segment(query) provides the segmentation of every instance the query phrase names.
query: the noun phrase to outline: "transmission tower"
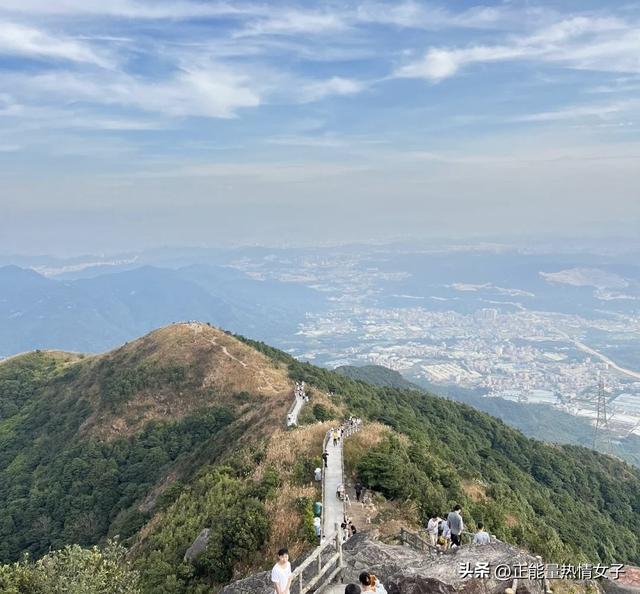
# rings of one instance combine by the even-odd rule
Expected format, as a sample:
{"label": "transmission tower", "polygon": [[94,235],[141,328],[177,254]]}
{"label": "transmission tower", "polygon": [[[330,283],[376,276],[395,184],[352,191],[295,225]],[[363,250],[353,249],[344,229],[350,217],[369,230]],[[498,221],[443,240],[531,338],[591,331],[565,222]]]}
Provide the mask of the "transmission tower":
{"label": "transmission tower", "polygon": [[597,445],[601,445],[603,450],[607,453],[611,454],[613,449],[611,441],[611,437],[608,420],[607,407],[607,401],[603,376],[599,374],[597,401],[597,415],[593,443],[593,450],[597,449]]}

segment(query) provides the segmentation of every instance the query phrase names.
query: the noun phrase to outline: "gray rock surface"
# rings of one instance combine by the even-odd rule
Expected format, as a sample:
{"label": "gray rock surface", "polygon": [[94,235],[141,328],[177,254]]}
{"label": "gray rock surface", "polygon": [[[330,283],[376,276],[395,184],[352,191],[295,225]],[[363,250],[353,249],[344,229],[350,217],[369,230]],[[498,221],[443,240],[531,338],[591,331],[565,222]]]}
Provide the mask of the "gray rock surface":
{"label": "gray rock surface", "polygon": [[184,556],[184,561],[192,561],[202,554],[202,553],[206,548],[209,539],[210,529],[204,528],[200,533],[193,543],[187,550]]}
{"label": "gray rock surface", "polygon": [[[361,532],[348,541],[343,548],[345,565],[343,583],[358,582],[359,573],[366,570],[378,576],[390,594],[499,594],[512,586],[512,580],[501,581],[493,577],[482,579],[471,577],[463,578],[460,574],[460,565],[469,563],[471,568],[482,562],[488,562],[491,568],[504,563],[512,567],[517,564],[537,564],[536,558],[521,549],[502,543],[480,546],[468,546],[442,553],[422,552],[400,545],[388,545],[373,539]],[[230,584],[222,590],[222,594],[273,594],[273,587],[270,581],[270,572],[264,572]],[[541,581],[519,580],[517,594],[545,594]],[[340,589],[344,592],[344,586],[337,585],[333,588],[323,588],[324,592]],[[297,591],[297,583],[292,586],[292,594]]]}
{"label": "gray rock surface", "polygon": [[[477,563],[488,562],[490,568],[505,564],[512,567],[517,564],[537,564],[536,558],[516,547],[502,543],[479,546],[467,546],[441,553],[431,552],[419,552],[413,549],[399,545],[389,545],[370,539],[366,534],[358,534],[347,542],[344,548],[345,569],[343,581],[357,583],[360,572],[365,570],[378,576],[390,594],[425,594],[429,593],[444,594],[460,593],[469,594],[495,594],[503,592],[512,585],[512,580],[501,581],[492,576],[486,579],[461,576],[460,567],[468,562],[473,570]],[[541,581],[518,580],[518,594],[545,594]]]}

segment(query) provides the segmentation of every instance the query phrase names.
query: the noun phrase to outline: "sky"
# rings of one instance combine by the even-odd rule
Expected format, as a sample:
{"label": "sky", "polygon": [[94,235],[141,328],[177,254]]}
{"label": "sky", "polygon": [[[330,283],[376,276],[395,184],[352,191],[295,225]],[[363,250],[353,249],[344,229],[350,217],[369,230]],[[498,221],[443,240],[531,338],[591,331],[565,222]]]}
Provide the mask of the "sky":
{"label": "sky", "polygon": [[322,244],[326,242],[450,236],[638,236],[640,225],[640,2],[519,0],[483,3],[451,1],[230,2],[183,0],[1,0],[0,5],[0,253],[69,253],[134,250],[157,245]]}

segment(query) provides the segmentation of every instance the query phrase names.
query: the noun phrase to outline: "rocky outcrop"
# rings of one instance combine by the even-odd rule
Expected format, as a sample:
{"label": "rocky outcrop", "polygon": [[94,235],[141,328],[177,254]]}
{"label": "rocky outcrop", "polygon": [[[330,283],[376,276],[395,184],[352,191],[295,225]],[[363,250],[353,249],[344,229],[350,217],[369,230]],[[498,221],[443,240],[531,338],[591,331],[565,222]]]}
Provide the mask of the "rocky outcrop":
{"label": "rocky outcrop", "polygon": [[[500,580],[495,577],[495,568],[499,566],[535,566],[538,562],[535,557],[518,548],[502,543],[479,546],[467,546],[441,553],[433,552],[421,552],[399,545],[389,545],[370,539],[366,534],[359,534],[348,541],[344,548],[344,583],[353,582],[357,583],[359,574],[365,570],[378,576],[390,594],[451,594],[455,593],[474,594],[495,594],[503,592],[514,584],[512,579]],[[541,581],[519,579],[517,594],[544,594],[544,589]],[[478,571],[483,574],[483,565],[489,568],[489,577],[475,577]]]}
{"label": "rocky outcrop", "polygon": [[[512,579],[500,580],[495,577],[493,569],[498,566],[536,565],[538,561],[534,556],[518,548],[502,543],[480,546],[468,546],[445,552],[422,552],[400,545],[388,545],[371,538],[366,534],[362,533],[354,536],[343,546],[344,566],[343,583],[358,582],[359,573],[366,570],[378,576],[390,594],[502,594],[514,584]],[[270,581],[270,572],[264,572],[230,584],[222,590],[222,594],[273,594],[273,586]],[[519,579],[517,587],[517,594],[544,594],[543,582]],[[483,563],[488,565],[491,574],[486,578],[474,577],[473,571]],[[322,589],[327,592],[344,591],[344,585]],[[462,576],[461,569],[468,568],[472,571],[470,576]],[[292,593],[297,592],[297,584],[293,584]]]}

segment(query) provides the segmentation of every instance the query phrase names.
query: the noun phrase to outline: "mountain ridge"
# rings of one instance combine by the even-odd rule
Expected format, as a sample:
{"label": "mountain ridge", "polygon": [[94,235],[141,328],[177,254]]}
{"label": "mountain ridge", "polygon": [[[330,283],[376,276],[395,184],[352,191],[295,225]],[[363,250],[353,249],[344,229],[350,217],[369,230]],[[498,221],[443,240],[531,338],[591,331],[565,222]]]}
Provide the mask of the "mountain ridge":
{"label": "mountain ridge", "polygon": [[[445,511],[454,501],[462,504],[470,529],[481,520],[501,538],[559,561],[639,561],[640,473],[617,460],[574,446],[549,446],[533,440],[471,407],[415,390],[376,387],[301,362],[265,344],[198,323],[181,323],[162,328],[102,355],[86,357],[61,354],[31,353],[0,365],[0,560],[12,560],[26,550],[36,556],[70,542],[88,546],[118,533],[134,551],[135,563],[145,576],[145,593],[195,593],[203,585],[223,584],[261,568],[271,548],[289,542],[298,551],[314,542],[311,505],[317,496],[309,484],[319,461],[323,435],[336,419],[352,414],[363,417],[375,435],[360,434],[348,446],[344,459],[353,476],[389,502],[396,502],[410,528],[419,528],[432,510]],[[284,430],[295,381],[305,381],[310,399],[301,429]],[[217,535],[202,560],[192,567],[183,566],[183,554],[204,527],[214,526]],[[245,533],[248,545],[239,548],[232,535]]]}

